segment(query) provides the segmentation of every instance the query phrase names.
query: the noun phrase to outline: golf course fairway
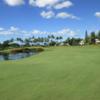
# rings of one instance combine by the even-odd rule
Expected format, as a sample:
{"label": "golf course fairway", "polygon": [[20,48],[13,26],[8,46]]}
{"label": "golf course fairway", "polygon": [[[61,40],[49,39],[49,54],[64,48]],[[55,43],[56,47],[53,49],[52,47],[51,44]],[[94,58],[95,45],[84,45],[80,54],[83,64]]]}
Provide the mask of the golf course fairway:
{"label": "golf course fairway", "polygon": [[36,55],[23,59],[18,60],[2,61],[0,63],[0,100],[100,100],[100,47],[98,46],[93,46],[77,47],[79,46],[71,47],[65,47],[61,46],[63,47],[51,47],[45,48],[45,51]]}

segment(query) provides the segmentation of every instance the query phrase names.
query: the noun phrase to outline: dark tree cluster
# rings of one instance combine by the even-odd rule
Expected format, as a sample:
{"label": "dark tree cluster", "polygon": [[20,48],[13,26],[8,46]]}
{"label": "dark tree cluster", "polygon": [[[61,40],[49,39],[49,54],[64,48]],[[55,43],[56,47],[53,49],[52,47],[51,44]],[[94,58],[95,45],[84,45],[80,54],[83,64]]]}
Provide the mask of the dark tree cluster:
{"label": "dark tree cluster", "polygon": [[96,40],[97,38],[100,42],[100,31],[96,33],[97,32],[91,32],[89,35],[86,30],[85,37],[85,43],[88,44],[96,44]]}

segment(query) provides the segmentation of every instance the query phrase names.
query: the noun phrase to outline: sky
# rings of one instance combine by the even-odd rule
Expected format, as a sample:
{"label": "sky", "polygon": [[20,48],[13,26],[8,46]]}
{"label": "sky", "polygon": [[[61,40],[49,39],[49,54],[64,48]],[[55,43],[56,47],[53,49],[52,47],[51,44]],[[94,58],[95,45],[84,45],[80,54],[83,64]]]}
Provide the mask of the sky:
{"label": "sky", "polygon": [[7,39],[19,37],[24,38],[35,36],[46,36],[52,34],[56,35],[60,35],[64,37],[64,38],[69,37],[84,37],[85,31],[88,30],[88,32],[100,30],[100,0],[0,0],[0,41],[3,41]]}

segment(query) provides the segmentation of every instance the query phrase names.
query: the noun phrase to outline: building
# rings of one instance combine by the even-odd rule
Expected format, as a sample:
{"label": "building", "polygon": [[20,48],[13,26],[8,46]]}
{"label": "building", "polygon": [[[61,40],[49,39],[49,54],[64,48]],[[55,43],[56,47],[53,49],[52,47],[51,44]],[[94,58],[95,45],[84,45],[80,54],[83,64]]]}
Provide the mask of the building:
{"label": "building", "polygon": [[85,40],[81,40],[79,43],[80,46],[83,46],[85,44],[84,41]]}
{"label": "building", "polygon": [[100,44],[100,40],[99,39],[95,39],[95,43],[98,44]]}

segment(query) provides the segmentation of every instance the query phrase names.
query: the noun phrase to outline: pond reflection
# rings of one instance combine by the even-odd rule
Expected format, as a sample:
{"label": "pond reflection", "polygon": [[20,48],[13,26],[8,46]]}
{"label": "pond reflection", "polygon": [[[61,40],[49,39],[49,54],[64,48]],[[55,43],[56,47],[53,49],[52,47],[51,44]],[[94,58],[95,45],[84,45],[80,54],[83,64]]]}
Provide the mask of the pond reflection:
{"label": "pond reflection", "polygon": [[0,55],[0,61],[7,60],[16,60],[28,57],[36,54],[36,52],[28,52],[26,53],[20,53],[10,54],[6,54]]}

